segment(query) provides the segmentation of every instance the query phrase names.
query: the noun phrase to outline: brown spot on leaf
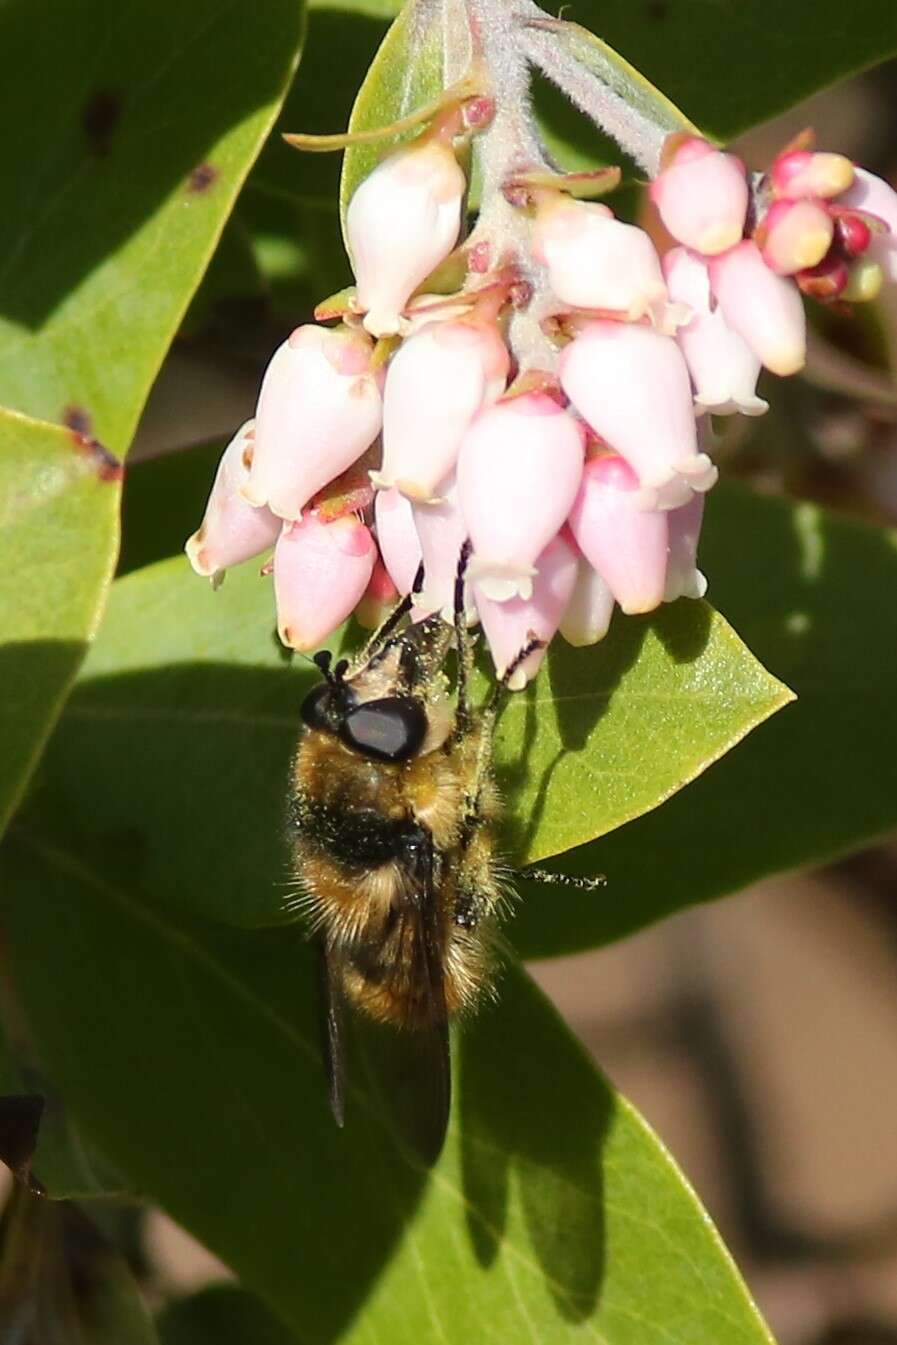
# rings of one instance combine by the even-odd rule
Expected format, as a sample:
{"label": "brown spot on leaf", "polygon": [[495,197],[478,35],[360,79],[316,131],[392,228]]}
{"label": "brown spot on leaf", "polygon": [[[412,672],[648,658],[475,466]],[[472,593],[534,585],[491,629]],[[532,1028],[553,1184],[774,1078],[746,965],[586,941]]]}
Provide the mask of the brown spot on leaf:
{"label": "brown spot on leaf", "polygon": [[89,436],[92,426],[91,416],[85,408],[74,404],[70,404],[64,408],[62,420],[65,426],[83,436]]}
{"label": "brown spot on leaf", "polygon": [[97,440],[76,430],[71,430],[71,437],[77,452],[87,458],[100,480],[106,482],[114,482],[122,480],[124,472],[123,464]]}
{"label": "brown spot on leaf", "polygon": [[667,0],[648,0],[645,12],[648,20],[654,22],[662,22],[667,18],[668,10]]}
{"label": "brown spot on leaf", "polygon": [[121,117],[122,109],[122,102],[119,95],[109,90],[97,90],[90,97],[84,106],[82,113],[82,127],[93,153],[99,157],[107,156],[111,147],[112,137]]}
{"label": "brown spot on leaf", "polygon": [[208,190],[214,183],[219,175],[217,169],[209,163],[202,163],[193,169],[188,179],[187,188],[190,193],[202,193]]}

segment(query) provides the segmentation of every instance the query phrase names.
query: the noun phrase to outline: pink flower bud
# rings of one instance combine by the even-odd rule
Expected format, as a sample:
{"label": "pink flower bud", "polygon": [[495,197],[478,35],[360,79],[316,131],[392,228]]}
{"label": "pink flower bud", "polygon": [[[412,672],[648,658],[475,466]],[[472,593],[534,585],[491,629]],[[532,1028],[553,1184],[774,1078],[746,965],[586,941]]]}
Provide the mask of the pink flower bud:
{"label": "pink flower bud", "polygon": [[695,390],[695,404],[699,413],[761,415],[768,409],[768,403],[756,396],[756,383],[762,366],[742,338],[728,327],[719,308],[711,306],[710,278],[706,261],[680,246],[664,256],[664,268],[671,298],[688,305],[692,311],[692,320],[677,329],[676,338],[685,358]]}
{"label": "pink flower bud", "polygon": [[400,316],[411,294],[454,247],[460,228],[462,202],[467,183],[451,149],[439,140],[429,140],[391,154],[360,184],[349,204],[346,220],[348,241],[357,283],[358,310],[365,312],[364,327],[376,337],[395,334],[400,330]]}
{"label": "pink flower bud", "polygon": [[615,602],[613,595],[601,575],[581,554],[578,558],[576,583],[568,606],[561,620],[559,628],[561,634],[568,643],[575,647],[591,646],[604,638],[610,626]]}
{"label": "pink flower bud", "polygon": [[455,581],[462,544],[467,540],[468,530],[461,508],[457,483],[453,471],[439,486],[439,501],[434,503],[413,503],[412,508],[413,518],[420,544],[424,569],[424,583],[422,592],[418,595],[412,615],[415,621],[438,611],[450,623],[453,618]]}
{"label": "pink flower bud", "polygon": [[499,602],[518,596],[526,601],[531,595],[535,561],[562,525],[576,495],[584,458],[584,434],[580,425],[547,393],[534,391],[507,398],[480,413],[463,439],[458,464],[459,497],[473,547],[470,574],[486,597]]}
{"label": "pink flower bud", "polygon": [[738,158],[715,149],[706,142],[695,138],[681,145],[670,165],[663,169],[650,188],[650,197],[657,207],[664,225],[676,240],[706,255],[716,255],[733,246],[742,238],[748,205],[748,187],[744,166]]}
{"label": "pink flower bud", "polygon": [[829,199],[840,195],[850,187],[854,179],[854,167],[850,160],[839,154],[802,150],[793,150],[780,155],[774,163],[770,175],[773,188],[777,196],[792,199],[815,197]]}
{"label": "pink flower bud", "polygon": [[874,234],[869,245],[868,255],[881,266],[887,279],[892,282],[897,282],[897,193],[881,178],[861,168],[855,168],[855,182],[838,203],[876,216],[888,226],[889,232]]}
{"label": "pink flower bud", "polygon": [[696,558],[704,507],[704,496],[695,494],[689,503],[668,513],[669,545],[664,601],[670,602],[680,597],[696,599],[703,597],[707,589],[707,579],[696,567]]}
{"label": "pink flower bud", "polygon": [[645,510],[638,506],[639,482],[633,470],[622,458],[606,456],[592,459],[586,465],[581,486],[570,515],[570,528],[582,553],[603,578],[623,611],[628,614],[644,613],[655,609],[664,600],[669,536],[667,510]]}
{"label": "pink flower bud", "polygon": [[589,322],[560,356],[559,369],[562,386],[578,410],[601,438],[626,458],[637,473],[642,487],[642,506],[668,508],[686,502],[692,491],[710,489],[718,475],[707,454],[698,453],[690,378],[686,362],[675,340],[641,325],[603,321]]}
{"label": "pink flower bud", "polygon": [[577,576],[578,560],[575,549],[562,533],[552,539],[537,559],[530,598],[515,597],[505,601],[497,601],[486,594],[479,582],[473,584],[478,614],[495,663],[496,673],[500,678],[514,659],[534,637],[542,642],[541,647],[532,651],[510,677],[507,685],[511,691],[521,690],[536,674],[573,594]]}
{"label": "pink flower bud", "polygon": [[366,629],[374,630],[378,628],[396,605],[399,595],[395,586],[381,560],[376,559],[369,583],[353,614],[358,623]]}
{"label": "pink flower bud", "polygon": [[186,542],[185,551],[195,572],[200,575],[213,578],[231,566],[239,564],[275,545],[281,522],[265,508],[255,508],[247,503],[239,493],[249,474],[249,465],[252,461],[254,422],[250,420],[243,425],[226,448],[219,463],[201,527]]}
{"label": "pink flower bud", "polygon": [[782,376],[793,374],[804,366],[806,355],[806,320],[799,292],[790,279],[777,275],[766,266],[755,242],[746,240],[737,247],[710,262],[710,273],[712,289],[728,326],[738,333],[765,367]]}
{"label": "pink flower bud", "polygon": [[812,199],[789,200],[781,199],[773,203],[763,222],[764,239],[761,250],[764,263],[779,275],[792,275],[801,270],[817,265],[828,253],[834,234],[834,223],[831,216],[822,204]]}
{"label": "pink flower bud", "polygon": [[873,233],[869,225],[859,214],[847,213],[839,213],[835,221],[835,238],[839,250],[851,258],[859,256],[868,249],[873,239]]}
{"label": "pink flower bud", "polygon": [[378,545],[385,566],[398,592],[404,596],[411,591],[422,557],[421,547],[416,528],[410,501],[393,488],[387,491],[379,491],[375,497],[374,512]]}
{"label": "pink flower bud", "polygon": [[323,523],[314,511],[310,511],[300,521],[285,525],[275,548],[273,571],[279,635],[284,645],[302,651],[314,650],[348,617],[363,596],[370,580],[377,553],[370,531],[353,515],[345,515],[330,523]]}
{"label": "pink flower bud", "polygon": [[495,324],[463,319],[429,323],[404,342],[389,366],[384,393],[383,456],[381,469],[371,479],[380,487],[396,486],[405,494],[418,501],[431,498],[437,485],[455,465],[462,437],[481,406],[496,399],[504,391],[511,359]]}
{"label": "pink flower bud", "polygon": [[532,237],[532,254],[547,267],[551,288],[561,301],[573,307],[619,311],[633,321],[665,304],[667,296],[658,256],[651,240],[644,230],[616,219],[606,206],[567,198],[558,193],[538,209]]}
{"label": "pink flower bud", "polygon": [[350,466],[370,446],[380,430],[382,407],[378,378],[371,372],[372,342],[363,333],[343,328],[329,330],[310,325],[298,328],[275,353],[264,375],[256,417],[256,444],[251,470],[242,493],[249,504],[265,505],[284,519],[296,519],[313,495]]}

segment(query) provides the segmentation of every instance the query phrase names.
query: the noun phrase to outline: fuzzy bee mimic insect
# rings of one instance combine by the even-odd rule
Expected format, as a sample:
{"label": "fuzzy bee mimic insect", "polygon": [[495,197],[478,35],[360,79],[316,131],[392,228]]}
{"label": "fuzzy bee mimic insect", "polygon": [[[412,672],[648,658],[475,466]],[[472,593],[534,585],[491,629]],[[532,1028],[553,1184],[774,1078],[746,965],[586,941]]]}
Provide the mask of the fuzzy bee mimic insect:
{"label": "fuzzy bee mimic insect", "polygon": [[[308,693],[301,710],[305,726],[292,767],[290,835],[299,899],[321,946],[324,991],[325,1051],[333,1112],[341,1125],[345,1110],[343,1003],[412,1039],[427,1095],[416,1146],[430,1162],[439,1154],[446,1129],[450,1095],[449,1019],[470,1009],[489,988],[496,929],[507,894],[507,874],[495,854],[494,829],[500,807],[491,767],[491,745],[500,689],[536,645],[523,648],[486,706],[474,712],[468,698],[473,654],[464,614],[465,549],[458,569],[453,626],[437,616],[404,625],[414,597],[404,599],[351,665],[345,659],[333,666],[327,652],[315,657],[325,680]],[[443,667],[453,642],[457,651],[457,677],[453,696]]]}

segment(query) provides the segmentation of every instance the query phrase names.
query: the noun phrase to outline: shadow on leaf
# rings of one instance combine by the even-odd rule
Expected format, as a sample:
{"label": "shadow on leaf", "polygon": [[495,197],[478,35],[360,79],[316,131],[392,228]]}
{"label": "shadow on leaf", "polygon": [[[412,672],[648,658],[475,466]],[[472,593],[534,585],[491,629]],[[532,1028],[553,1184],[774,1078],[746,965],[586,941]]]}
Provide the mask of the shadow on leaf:
{"label": "shadow on leaf", "polygon": [[[502,978],[500,1008],[484,1010],[471,1029],[460,1036],[458,1049],[462,1175],[469,1234],[479,1262],[488,1267],[496,1258],[507,1235],[510,1203],[521,1206],[526,1238],[560,1315],[571,1321],[582,1321],[594,1313],[604,1269],[604,1218],[602,1206],[601,1146],[611,1113],[610,1093],[596,1074],[585,1080],[581,1049],[572,1038],[554,1040],[559,1053],[549,1081],[532,1062],[540,1058],[551,1017],[516,965]],[[503,1090],[493,1087],[498,1060],[502,1060]],[[568,1129],[557,1122],[566,1115],[577,1119]],[[514,1034],[508,1033],[507,1022],[514,1021]]]}

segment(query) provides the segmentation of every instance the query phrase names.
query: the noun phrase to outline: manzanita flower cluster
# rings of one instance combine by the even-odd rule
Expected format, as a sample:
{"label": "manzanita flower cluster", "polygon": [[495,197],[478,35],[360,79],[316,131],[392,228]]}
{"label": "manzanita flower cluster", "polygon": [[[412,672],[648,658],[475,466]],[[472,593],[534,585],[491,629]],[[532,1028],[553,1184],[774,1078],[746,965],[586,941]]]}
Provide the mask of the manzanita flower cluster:
{"label": "manzanita flower cluster", "polygon": [[[202,526],[186,545],[194,570],[208,577],[271,549],[279,637],[297,651],[315,649],[352,613],[372,625],[422,571],[411,617],[451,616],[459,553],[468,538],[467,619],[481,624],[499,675],[534,636],[542,643],[514,674],[514,689],[531,679],[556,631],[574,646],[597,643],[607,632],[615,605],[632,615],[707,589],[696,559],[705,496],[716,480],[709,415],[762,415],[768,405],[756,391],[761,367],[783,377],[802,369],[807,349],[803,296],[843,304],[872,299],[884,281],[897,281],[897,193],[840,155],[816,151],[804,136],[761,174],[694,134],[668,136],[648,192],[662,225],[648,233],[595,199],[620,179],[615,170],[565,176],[549,167],[543,150],[507,152],[509,107],[488,91],[444,101],[419,137],[383,158],[351,197],[345,226],[357,285],[319,307],[316,323],[297,328],[276,351],[264,376],[254,419],[240,429],[221,459]],[[491,139],[478,222],[464,238],[467,181],[456,152],[473,135]]]}

